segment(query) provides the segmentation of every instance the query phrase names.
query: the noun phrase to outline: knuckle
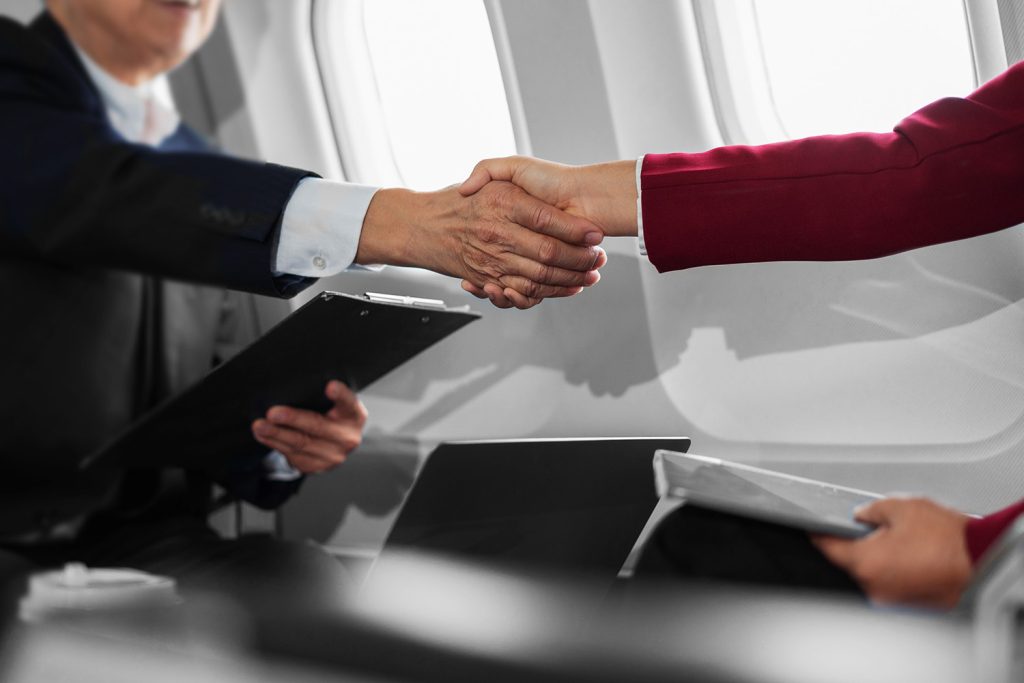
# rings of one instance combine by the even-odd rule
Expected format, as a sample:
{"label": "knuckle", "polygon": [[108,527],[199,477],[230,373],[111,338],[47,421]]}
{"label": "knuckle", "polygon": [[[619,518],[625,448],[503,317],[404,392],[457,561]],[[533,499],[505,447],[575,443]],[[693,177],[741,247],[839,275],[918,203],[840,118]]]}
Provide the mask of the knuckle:
{"label": "knuckle", "polygon": [[362,443],[362,433],[358,431],[346,433],[338,442],[346,454],[358,448]]}
{"label": "knuckle", "polygon": [[528,310],[535,306],[535,305],[540,302],[535,299],[527,298],[517,305],[518,310]]}
{"label": "knuckle", "polygon": [[530,298],[535,298],[541,296],[541,287],[538,283],[531,280],[521,279],[510,286],[511,288],[517,290],[523,297]]}
{"label": "knuckle", "polygon": [[557,242],[552,239],[544,239],[541,243],[538,252],[538,257],[541,263],[548,265],[554,264],[559,254],[559,248]]}
{"label": "knuckle", "polygon": [[309,416],[299,427],[307,438],[312,436],[321,437],[329,430],[331,423],[327,417],[318,414]]}
{"label": "knuckle", "polygon": [[[556,273],[556,269],[549,265],[542,265],[537,270],[537,277],[535,282],[530,282],[536,287],[540,283],[549,283],[553,282]],[[530,296],[536,296],[536,294],[527,294]]]}
{"label": "knuckle", "polygon": [[597,252],[594,250],[586,248],[576,248],[574,251],[574,261],[576,266],[580,269],[588,269],[593,267],[597,261]]}
{"label": "knuckle", "polygon": [[483,199],[484,206],[494,212],[506,212],[512,207],[511,196],[507,188],[501,184],[492,183],[487,186],[488,190]]}
{"label": "knuckle", "polygon": [[554,223],[554,219],[552,211],[550,207],[545,204],[535,207],[532,218],[533,228],[542,232],[547,231]]}
{"label": "knuckle", "polygon": [[293,438],[293,447],[296,451],[301,452],[305,451],[308,448],[312,441],[311,437],[304,431],[298,431]]}
{"label": "knuckle", "polygon": [[479,274],[483,275],[485,280],[493,279],[499,277],[503,272],[500,261],[495,257],[489,254],[479,254],[476,259],[475,269]]}
{"label": "knuckle", "polygon": [[487,245],[500,244],[503,240],[503,233],[497,226],[491,223],[484,223],[478,225],[476,229],[477,238],[483,244]]}

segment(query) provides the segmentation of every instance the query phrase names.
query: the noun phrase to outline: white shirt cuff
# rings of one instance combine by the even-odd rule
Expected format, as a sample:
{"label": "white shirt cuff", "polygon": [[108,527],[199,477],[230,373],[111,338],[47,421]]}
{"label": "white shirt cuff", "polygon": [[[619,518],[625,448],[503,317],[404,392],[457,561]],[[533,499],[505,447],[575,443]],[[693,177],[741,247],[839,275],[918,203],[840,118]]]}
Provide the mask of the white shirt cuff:
{"label": "white shirt cuff", "polygon": [[275,259],[274,272],[316,278],[334,275],[352,267],[357,251],[363,223],[370,202],[379,188],[349,183],[342,183],[315,178],[306,178],[299,183],[285,209]]}
{"label": "white shirt cuff", "polygon": [[281,482],[289,482],[297,480],[303,476],[301,471],[293,467],[288,461],[283,454],[275,450],[265,455],[263,463],[266,480]]}
{"label": "white shirt cuff", "polygon": [[642,191],[642,169],[645,156],[641,156],[638,160],[636,166],[637,213],[638,245],[640,255],[647,256],[647,251],[644,237],[642,199],[641,195]]}

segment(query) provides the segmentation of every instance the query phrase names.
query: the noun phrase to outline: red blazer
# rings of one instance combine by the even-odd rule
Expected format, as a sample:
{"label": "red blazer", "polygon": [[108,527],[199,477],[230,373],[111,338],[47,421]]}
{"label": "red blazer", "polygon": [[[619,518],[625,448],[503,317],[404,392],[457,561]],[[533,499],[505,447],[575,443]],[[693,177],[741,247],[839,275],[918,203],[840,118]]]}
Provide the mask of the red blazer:
{"label": "red blazer", "polygon": [[[903,119],[891,133],[865,133],[816,137],[754,147],[733,145],[697,154],[646,155],[641,178],[644,237],[650,260],[662,272],[706,265],[772,261],[849,260],[879,257],[923,246],[977,236],[1024,223],[1024,61],[964,98],[944,98]],[[1024,508],[1024,501],[1011,509],[968,525],[968,548],[976,560]]]}

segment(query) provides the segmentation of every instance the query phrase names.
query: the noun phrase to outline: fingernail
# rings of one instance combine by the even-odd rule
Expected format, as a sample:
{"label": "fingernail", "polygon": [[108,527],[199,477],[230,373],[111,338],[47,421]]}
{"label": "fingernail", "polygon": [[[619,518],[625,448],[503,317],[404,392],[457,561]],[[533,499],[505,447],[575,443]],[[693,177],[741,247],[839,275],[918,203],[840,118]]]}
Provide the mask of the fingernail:
{"label": "fingernail", "polygon": [[338,381],[330,381],[327,387],[327,396],[332,399],[338,399],[340,392],[340,387]]}
{"label": "fingernail", "polygon": [[268,412],[267,416],[270,421],[275,422],[284,422],[287,418],[287,410],[283,408],[279,407],[274,407]]}
{"label": "fingernail", "polygon": [[603,241],[604,235],[600,232],[590,232],[585,235],[584,242],[588,245],[595,246],[599,244]]}
{"label": "fingernail", "polygon": [[269,425],[265,421],[261,420],[257,420],[253,425],[253,429],[254,433],[260,436],[267,436],[271,432]]}

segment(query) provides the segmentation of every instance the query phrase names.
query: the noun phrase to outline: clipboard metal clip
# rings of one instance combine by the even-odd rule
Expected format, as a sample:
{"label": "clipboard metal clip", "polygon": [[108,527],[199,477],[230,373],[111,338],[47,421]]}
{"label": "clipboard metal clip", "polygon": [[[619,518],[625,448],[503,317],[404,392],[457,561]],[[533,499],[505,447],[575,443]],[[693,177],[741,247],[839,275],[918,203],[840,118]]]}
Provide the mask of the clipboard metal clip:
{"label": "clipboard metal clip", "polygon": [[386,303],[442,310],[446,309],[445,302],[441,300],[421,298],[409,296],[396,295],[367,292],[363,295],[366,300],[377,303]]}

